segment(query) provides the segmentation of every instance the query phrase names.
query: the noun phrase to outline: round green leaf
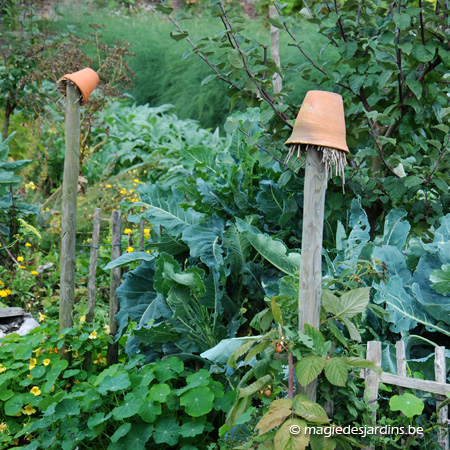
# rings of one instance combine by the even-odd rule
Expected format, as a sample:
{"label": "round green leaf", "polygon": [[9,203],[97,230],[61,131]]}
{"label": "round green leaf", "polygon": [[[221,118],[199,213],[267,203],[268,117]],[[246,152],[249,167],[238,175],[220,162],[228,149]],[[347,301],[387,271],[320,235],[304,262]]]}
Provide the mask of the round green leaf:
{"label": "round green leaf", "polygon": [[424,406],[424,402],[412,394],[406,393],[402,395],[396,395],[391,398],[389,403],[390,407],[393,411],[400,411],[404,413],[406,417],[410,418],[415,415],[419,415],[423,412]]}
{"label": "round green leaf", "polygon": [[167,397],[170,393],[170,387],[166,384],[153,385],[149,392],[149,396],[148,394],[147,399],[149,401],[156,401],[160,403],[164,403],[165,402]]}
{"label": "round green leaf", "polygon": [[193,417],[199,417],[208,413],[212,410],[214,399],[214,394],[209,388],[205,387],[197,387],[183,394],[180,398],[180,404],[185,407],[186,413]]}

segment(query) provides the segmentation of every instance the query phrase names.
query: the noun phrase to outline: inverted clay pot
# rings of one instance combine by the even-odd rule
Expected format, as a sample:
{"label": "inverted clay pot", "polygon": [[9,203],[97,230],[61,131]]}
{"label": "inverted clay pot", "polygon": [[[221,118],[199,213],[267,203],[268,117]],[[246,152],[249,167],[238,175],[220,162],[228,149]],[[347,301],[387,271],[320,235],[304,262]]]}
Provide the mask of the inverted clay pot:
{"label": "inverted clay pot", "polygon": [[299,112],[293,128],[292,134],[285,144],[289,146],[297,144],[307,144],[337,149],[350,153],[346,143],[346,134],[344,110],[342,97],[338,94],[324,91],[312,90],[314,91],[308,91]]}
{"label": "inverted clay pot", "polygon": [[92,68],[86,68],[71,74],[67,74],[62,77],[58,82],[61,92],[65,87],[67,80],[73,82],[79,89],[81,93],[81,106],[86,104],[91,94],[98,84],[100,80],[98,75]]}

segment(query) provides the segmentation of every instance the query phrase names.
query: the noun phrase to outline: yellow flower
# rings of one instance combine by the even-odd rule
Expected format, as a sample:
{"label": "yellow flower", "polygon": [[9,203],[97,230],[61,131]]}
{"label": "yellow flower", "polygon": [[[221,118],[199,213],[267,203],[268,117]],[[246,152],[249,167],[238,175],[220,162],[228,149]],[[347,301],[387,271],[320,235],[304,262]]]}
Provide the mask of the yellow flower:
{"label": "yellow flower", "polygon": [[133,198],[132,197],[131,202],[137,202],[140,200],[136,198]]}
{"label": "yellow flower", "polygon": [[1,279],[0,281],[0,285],[4,285],[5,284]]}
{"label": "yellow flower", "polygon": [[18,258],[17,256],[17,261],[20,262],[24,261],[24,258],[20,256]]}
{"label": "yellow flower", "polygon": [[146,253],[150,253],[150,250],[146,250]]}
{"label": "yellow flower", "polygon": [[30,359],[29,370],[31,370],[36,366],[37,362],[38,361],[34,358],[32,358]]}
{"label": "yellow flower", "polygon": [[80,357],[79,356],[78,350],[75,350],[75,352],[73,354],[74,357],[76,358]]}
{"label": "yellow flower", "polygon": [[21,412],[27,415],[30,415],[36,412],[36,411],[31,404],[29,404],[26,406],[21,411]]}
{"label": "yellow flower", "polygon": [[6,367],[5,368],[3,364],[0,364],[0,373],[2,373],[6,371],[7,370]]}
{"label": "yellow flower", "polygon": [[9,295],[13,292],[9,289],[6,289],[5,291],[7,295]]}
{"label": "yellow flower", "polygon": [[134,248],[132,247],[128,247],[126,251],[130,253],[133,252],[134,252]]}
{"label": "yellow flower", "polygon": [[32,245],[32,244],[27,242],[26,244],[25,242],[25,246],[27,247],[31,247]]}
{"label": "yellow flower", "polygon": [[110,327],[109,325],[105,325],[104,328],[105,328],[105,332],[106,334],[110,334]]}
{"label": "yellow flower", "polygon": [[39,272],[35,271],[32,271],[30,272],[32,276],[33,275],[38,276],[39,274]]}
{"label": "yellow flower", "polygon": [[109,184],[107,184],[106,187],[107,188],[109,189],[113,187]]}
{"label": "yellow flower", "polygon": [[37,386],[34,386],[30,391],[30,393],[34,394],[36,396],[40,395],[41,391]]}
{"label": "yellow flower", "polygon": [[25,269],[25,266],[21,265],[19,265],[20,270],[21,269]]}
{"label": "yellow flower", "polygon": [[40,313],[39,314],[39,322],[41,322],[45,319],[49,317]]}
{"label": "yellow flower", "polygon": [[137,184],[141,183],[139,179],[134,179],[133,182]]}
{"label": "yellow flower", "polygon": [[49,360],[51,359],[45,359],[43,362],[44,365],[47,366],[49,365],[51,361]]}
{"label": "yellow flower", "polygon": [[7,430],[7,427],[6,422],[5,424],[3,420],[0,425],[0,433],[4,434],[2,433]]}
{"label": "yellow flower", "polygon": [[124,230],[124,234],[129,234],[133,231],[131,229],[127,228]]}
{"label": "yellow flower", "polygon": [[52,392],[54,392],[55,388],[55,386],[52,386],[51,391]]}
{"label": "yellow flower", "polygon": [[126,194],[127,193],[127,189],[125,188],[123,188],[120,192],[120,194]]}
{"label": "yellow flower", "polygon": [[33,353],[36,353],[36,357],[37,357],[39,356],[41,351],[42,351],[42,347],[39,348],[35,350],[33,350]]}
{"label": "yellow flower", "polygon": [[75,379],[74,384],[76,384],[80,383],[80,380],[76,380]]}
{"label": "yellow flower", "polygon": [[80,318],[80,323],[84,323],[86,319],[86,315],[82,315]]}
{"label": "yellow flower", "polygon": [[105,357],[101,354],[100,353],[97,357],[97,359],[98,363],[102,364],[106,364],[107,360],[106,357]]}
{"label": "yellow flower", "polygon": [[32,380],[34,378],[29,374],[27,374],[27,377]]}
{"label": "yellow flower", "polygon": [[0,297],[4,298],[7,297],[8,293],[7,294],[7,290],[3,290],[5,289],[1,290],[0,291]]}
{"label": "yellow flower", "polygon": [[96,339],[97,337],[97,331],[95,330],[89,335],[89,339]]}

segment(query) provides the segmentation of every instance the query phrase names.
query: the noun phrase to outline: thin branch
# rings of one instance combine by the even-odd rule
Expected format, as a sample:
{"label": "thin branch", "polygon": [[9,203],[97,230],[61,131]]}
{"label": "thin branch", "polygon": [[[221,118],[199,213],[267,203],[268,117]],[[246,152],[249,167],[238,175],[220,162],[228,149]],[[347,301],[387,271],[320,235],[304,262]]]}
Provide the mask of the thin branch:
{"label": "thin branch", "polygon": [[[421,35],[422,45],[425,45],[425,34],[424,36],[425,30],[423,17],[422,4],[422,0],[419,0],[419,4],[420,12],[419,14],[420,22]],[[399,4],[400,4],[400,0],[399,0]]]}
{"label": "thin branch", "polygon": [[[271,156],[271,157],[282,165],[288,167],[288,165],[283,162],[276,157],[266,149],[260,145],[256,142],[255,141],[255,146],[262,151],[266,153]],[[248,138],[253,139],[250,135],[238,126],[237,125],[237,129]]]}
{"label": "thin branch", "polygon": [[427,178],[422,184],[425,184],[430,182],[431,181],[434,174],[444,155],[449,149],[448,144],[449,146],[450,136],[450,135],[447,135],[447,142],[444,148],[440,153],[439,157],[435,164],[435,165]]}
{"label": "thin branch", "polygon": [[[344,42],[347,42],[347,37],[343,27],[341,19],[339,17],[337,22],[341,33],[342,39],[343,37]],[[339,14],[337,6],[337,2],[338,1],[334,0],[334,5],[336,14],[339,16]]]}
{"label": "thin branch", "polygon": [[[187,42],[191,45],[194,50],[197,50],[195,53],[214,71],[219,79],[225,82],[248,97],[257,99],[256,97],[250,94],[242,88],[223,76],[219,71],[216,66],[209,61],[208,58],[199,51],[198,52],[198,46],[192,42],[192,41],[187,35],[185,38]],[[184,31],[174,19],[168,14],[168,17],[172,24],[182,33],[184,33]],[[164,0],[160,0],[161,4],[166,7]]]}
{"label": "thin branch", "polygon": [[220,3],[220,7],[222,12],[226,29],[234,42],[235,47],[238,51],[242,61],[244,69],[248,76],[253,82],[256,88],[261,96],[261,98],[269,104],[277,116],[291,129],[294,127],[288,122],[289,118],[285,114],[281,112],[276,109],[275,100],[268,95],[258,82],[248,66],[246,57],[242,50],[236,37],[234,33],[232,33],[232,27],[225,10],[223,3]]}
{"label": "thin branch", "polygon": [[[397,47],[396,54],[397,66],[399,71],[398,76],[398,86],[399,96],[400,108],[403,109],[403,91],[402,86],[404,82],[404,76],[402,66],[402,54],[400,46],[401,42],[400,29],[397,25],[396,29],[396,33]],[[401,0],[398,0],[398,14],[401,15]]]}
{"label": "thin branch", "polygon": [[384,156],[384,153],[382,148],[378,141],[377,136],[375,132],[373,124],[370,118],[368,117],[367,117],[371,130],[371,134],[374,139],[380,157],[382,161],[388,169],[395,177],[400,178],[398,174],[395,173],[393,169],[389,166]]}

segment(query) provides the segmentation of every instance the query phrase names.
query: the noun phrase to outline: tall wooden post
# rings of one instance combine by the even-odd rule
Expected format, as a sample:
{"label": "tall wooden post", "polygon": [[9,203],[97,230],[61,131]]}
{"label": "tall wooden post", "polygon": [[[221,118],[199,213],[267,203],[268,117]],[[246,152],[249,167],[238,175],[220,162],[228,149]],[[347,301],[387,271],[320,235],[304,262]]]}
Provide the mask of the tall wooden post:
{"label": "tall wooden post", "polygon": [[[279,68],[280,66],[279,38],[279,29],[271,24],[270,28],[271,32],[271,58]],[[273,87],[274,93],[279,93],[282,89],[282,79],[280,73],[275,73],[273,76]],[[278,14],[277,10],[275,6],[271,5],[269,8],[269,17],[276,17]]]}
{"label": "tall wooden post", "polygon": [[[79,170],[80,140],[80,106],[79,102],[80,94],[78,88],[70,82],[66,84],[66,142],[63,181],[61,233],[61,255],[60,262],[61,266],[60,285],[59,326],[60,331],[73,325],[72,313],[73,309],[75,292],[75,255],[76,221],[77,193]],[[60,351],[60,358],[69,358],[62,347]]]}
{"label": "tall wooden post", "polygon": [[[299,331],[305,332],[305,323],[319,329],[320,321],[322,270],[322,247],[325,195],[327,183],[326,172],[321,153],[310,145],[306,155],[306,162],[304,188],[303,223],[299,288]],[[315,380],[303,389],[299,384],[296,388],[306,394],[312,401],[316,401],[317,381]]]}
{"label": "tall wooden post", "polygon": [[[110,334],[114,339],[118,330],[118,326],[115,317],[119,309],[119,304],[116,291],[120,285],[121,279],[121,271],[120,267],[112,268],[111,270],[110,298],[109,315]],[[113,210],[111,218],[112,223],[111,228],[111,262],[121,255],[121,210]],[[108,365],[115,364],[118,362],[118,344],[114,343],[112,344],[108,343],[107,356]]]}

